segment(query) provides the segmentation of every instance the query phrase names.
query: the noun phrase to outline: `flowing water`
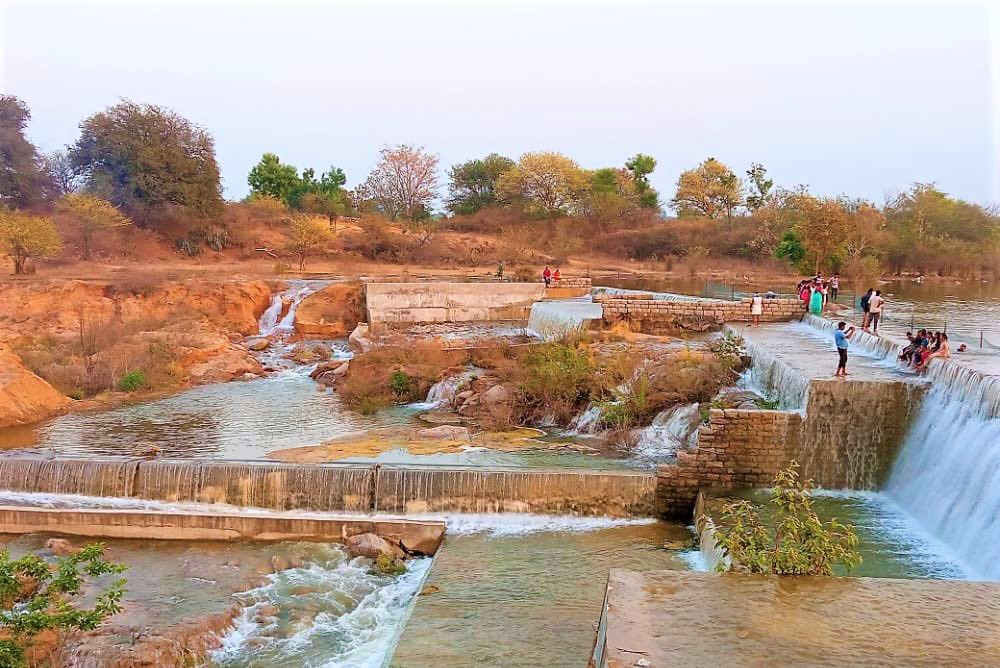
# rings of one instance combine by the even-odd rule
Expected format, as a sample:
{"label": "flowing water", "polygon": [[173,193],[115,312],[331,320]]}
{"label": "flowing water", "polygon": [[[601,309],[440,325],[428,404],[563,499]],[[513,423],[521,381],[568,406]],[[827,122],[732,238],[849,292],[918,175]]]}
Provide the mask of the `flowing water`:
{"label": "flowing water", "polygon": [[572,332],[586,329],[590,321],[601,320],[603,311],[601,305],[592,301],[590,296],[573,299],[544,301],[533,303],[527,325],[527,330],[530,335],[543,340],[549,340],[558,339]]}
{"label": "flowing water", "polygon": [[439,552],[427,583],[441,590],[419,598],[390,665],[400,668],[491,666],[517,667],[540,666],[577,668],[586,664],[593,643],[609,568],[660,569],[688,569],[688,562],[677,552],[663,549],[664,540],[690,538],[690,532],[680,525],[661,523],[626,525],[590,531],[535,532],[521,527],[519,535],[508,533],[496,534],[480,524],[457,536],[450,527],[444,548]]}

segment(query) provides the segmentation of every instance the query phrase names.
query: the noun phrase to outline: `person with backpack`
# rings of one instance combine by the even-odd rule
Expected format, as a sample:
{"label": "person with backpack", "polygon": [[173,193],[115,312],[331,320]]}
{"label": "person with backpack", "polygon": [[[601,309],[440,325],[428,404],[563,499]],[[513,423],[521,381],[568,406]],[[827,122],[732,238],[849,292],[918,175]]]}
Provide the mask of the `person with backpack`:
{"label": "person with backpack", "polygon": [[869,326],[870,314],[870,300],[874,291],[874,288],[869,288],[861,298],[860,301],[860,305],[863,312],[863,318],[862,329],[867,331]]}

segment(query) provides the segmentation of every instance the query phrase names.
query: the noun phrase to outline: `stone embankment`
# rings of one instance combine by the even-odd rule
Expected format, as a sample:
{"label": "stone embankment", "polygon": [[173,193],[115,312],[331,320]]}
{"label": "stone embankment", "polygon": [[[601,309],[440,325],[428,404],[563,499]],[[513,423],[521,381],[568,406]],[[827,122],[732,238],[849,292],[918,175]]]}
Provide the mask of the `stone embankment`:
{"label": "stone embankment", "polygon": [[699,426],[695,448],[677,453],[677,462],[658,467],[657,507],[664,516],[685,519],[690,517],[699,489],[710,488],[769,487],[776,473],[794,461],[799,464],[801,476],[825,488],[875,490],[884,483],[905,436],[910,416],[917,408],[925,390],[923,385],[900,382],[893,383],[856,381],[813,380],[810,384],[805,414],[794,411],[711,409],[708,423]]}
{"label": "stone embankment", "polygon": [[[676,301],[652,299],[650,295],[634,294],[600,294],[593,298],[602,305],[604,322],[609,326],[621,322],[627,322],[632,330],[647,333],[657,333],[680,329],[702,331],[717,329],[728,322],[750,322],[750,299],[746,298],[740,301],[730,301],[711,299],[699,299]],[[762,322],[786,321],[802,316],[802,303],[795,298],[764,299]]]}
{"label": "stone embankment", "polygon": [[527,321],[532,304],[543,299],[546,287],[541,283],[468,283],[428,282],[424,283],[369,283],[365,285],[365,298],[368,324],[374,333],[392,326],[440,322],[470,322]]}

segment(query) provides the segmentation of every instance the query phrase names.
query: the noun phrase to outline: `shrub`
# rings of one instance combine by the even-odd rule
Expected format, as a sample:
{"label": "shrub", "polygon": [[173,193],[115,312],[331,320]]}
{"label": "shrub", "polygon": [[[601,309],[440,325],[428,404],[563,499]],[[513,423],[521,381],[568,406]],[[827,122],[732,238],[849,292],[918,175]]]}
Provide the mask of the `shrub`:
{"label": "shrub", "polygon": [[789,467],[776,475],[770,497],[776,512],[773,528],[765,526],[757,507],[744,499],[724,506],[721,527],[717,528],[716,542],[729,562],[728,567],[720,562],[719,570],[734,570],[744,572],[783,575],[832,575],[834,567],[839,565],[849,570],[861,564],[861,555],[857,552],[858,538],[852,527],[844,525],[833,519],[825,523],[816,515],[811,497],[813,482],[799,480],[797,463],[792,462]]}
{"label": "shrub", "polygon": [[291,271],[291,266],[288,262],[278,261],[274,263],[273,270],[276,275],[282,275],[286,274]]}
{"label": "shrub", "polygon": [[409,376],[405,371],[399,370],[392,371],[389,381],[389,385],[394,395],[400,398],[411,396],[415,384],[414,379]]}
{"label": "shrub", "polygon": [[405,564],[400,560],[397,559],[391,554],[383,552],[378,555],[374,561],[373,570],[376,574],[394,576],[405,574],[407,571]]}
{"label": "shrub", "polygon": [[144,387],[146,383],[145,374],[140,370],[133,370],[128,372],[118,380],[118,390],[125,392],[134,392]]}
{"label": "shrub", "polygon": [[89,608],[82,607],[74,600],[94,584],[90,581],[102,576],[120,574],[126,570],[126,566],[104,560],[105,547],[102,543],[89,544],[75,554],[57,559],[52,565],[36,554],[29,554],[13,560],[6,549],[0,550],[0,625],[4,632],[0,640],[0,666],[18,668],[28,665],[26,651],[35,637],[44,631],[93,630],[109,617],[121,611],[120,601],[124,593],[125,579],[119,578],[106,587],[103,592],[92,599],[93,605]]}
{"label": "shrub", "polygon": [[190,257],[195,257],[201,254],[201,247],[198,239],[190,236],[186,236],[176,239],[175,243],[177,250]]}

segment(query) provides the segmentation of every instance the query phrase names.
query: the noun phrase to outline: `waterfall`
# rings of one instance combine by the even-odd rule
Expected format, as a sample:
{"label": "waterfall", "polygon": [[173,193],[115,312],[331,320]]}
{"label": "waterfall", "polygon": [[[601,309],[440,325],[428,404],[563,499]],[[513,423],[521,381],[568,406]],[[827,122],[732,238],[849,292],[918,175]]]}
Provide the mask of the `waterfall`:
{"label": "waterfall", "polygon": [[[259,336],[283,336],[289,334],[294,330],[295,314],[298,305],[308,296],[326,285],[326,282],[308,281],[289,281],[286,290],[282,293],[273,295],[271,303],[259,319]],[[289,304],[287,311],[282,315],[285,303]]]}
{"label": "waterfall", "polygon": [[456,375],[447,377],[431,386],[424,401],[409,404],[410,408],[423,409],[431,409],[451,404],[460,388],[478,374],[482,373],[481,369],[473,368]]}
{"label": "waterfall", "polygon": [[745,342],[746,351],[752,362],[751,367],[740,377],[739,386],[759,393],[777,401],[780,409],[787,410],[805,410],[811,379],[805,374],[794,369],[771,353],[748,338]]}
{"label": "waterfall", "polygon": [[893,468],[885,491],[933,535],[954,550],[970,569],[985,578],[1000,579],[1000,498],[1000,377],[983,375],[952,360],[931,360],[927,374],[933,384],[916,419],[912,424]]}
{"label": "waterfall", "polygon": [[48,459],[7,456],[0,458],[0,489],[18,492],[140,499],[173,503],[211,503],[276,510],[296,510],[400,513],[447,512],[495,513],[504,512],[628,517],[653,515],[656,477],[648,473],[563,470],[475,469],[454,466],[356,465],[301,465],[267,462],[113,459]]}
{"label": "waterfall", "polygon": [[533,336],[545,340],[551,340],[558,339],[574,331],[585,329],[590,321],[599,320],[603,317],[603,307],[588,296],[583,298],[536,302],[532,305],[527,326],[528,333]]}
{"label": "waterfall", "polygon": [[653,459],[673,458],[679,449],[684,449],[693,443],[700,420],[699,404],[684,404],[671,407],[658,414],[650,425],[639,430],[639,437],[635,447],[636,454]]}
{"label": "waterfall", "polygon": [[702,298],[689,295],[661,292],[655,292],[640,290],[599,286],[594,286],[590,293],[595,296],[606,295],[638,295],[649,299],[665,301],[691,301],[698,302],[707,300]]}
{"label": "waterfall", "polygon": [[[850,348],[852,352],[879,359],[884,359],[895,363],[901,347],[898,343],[891,339],[871,334],[858,328],[850,342]],[[823,334],[828,341],[832,341],[839,320],[825,318],[812,314],[806,314],[802,322],[811,328]]]}
{"label": "waterfall", "polygon": [[587,408],[572,420],[569,426],[568,431],[580,434],[596,434],[599,430],[599,420],[601,416],[601,410],[600,406],[593,404],[588,404]]}

